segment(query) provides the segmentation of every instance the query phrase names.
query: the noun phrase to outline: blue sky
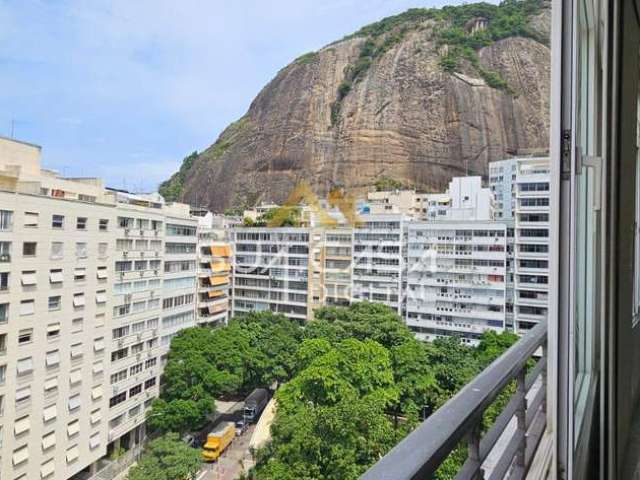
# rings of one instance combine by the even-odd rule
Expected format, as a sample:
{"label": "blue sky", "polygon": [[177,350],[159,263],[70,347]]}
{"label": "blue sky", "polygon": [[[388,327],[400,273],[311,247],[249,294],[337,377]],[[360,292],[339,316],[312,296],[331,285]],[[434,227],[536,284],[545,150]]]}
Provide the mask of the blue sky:
{"label": "blue sky", "polygon": [[0,0],[0,135],[9,136],[13,120],[14,137],[43,146],[43,164],[67,176],[100,176],[111,186],[150,191],[177,169],[184,155],[208,147],[227,124],[243,115],[256,94],[279,70],[297,56],[320,47],[381,18],[418,6],[433,6],[462,2],[431,0],[241,0],[231,1],[211,0]]}

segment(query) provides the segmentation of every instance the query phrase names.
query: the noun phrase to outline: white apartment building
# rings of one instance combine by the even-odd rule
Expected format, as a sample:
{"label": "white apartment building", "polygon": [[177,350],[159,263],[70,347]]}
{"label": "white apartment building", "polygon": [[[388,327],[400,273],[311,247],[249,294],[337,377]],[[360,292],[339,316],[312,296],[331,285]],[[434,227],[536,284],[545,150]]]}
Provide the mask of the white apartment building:
{"label": "white apartment building", "polygon": [[507,227],[503,223],[484,221],[443,221],[439,222],[412,222],[407,225],[407,256],[405,317],[407,325],[421,340],[432,340],[442,336],[457,335],[466,343],[476,343],[485,330],[503,331],[505,327],[506,294],[505,287],[507,252]]}
{"label": "white apartment building", "polygon": [[494,195],[495,203],[494,211],[496,220],[512,220],[515,218],[516,198],[516,193],[515,189],[518,159],[514,158],[489,163],[489,182],[490,188]]}
{"label": "white apartment building", "polygon": [[264,228],[241,227],[232,229],[231,236],[234,253],[233,283],[232,290],[232,316],[243,312],[258,311],[269,311],[283,314],[290,318],[303,322],[311,315],[311,307],[308,300],[311,293],[310,268],[310,253],[312,249],[311,230],[306,228]]}
{"label": "white apartment building", "polygon": [[2,479],[67,479],[105,455],[108,442],[106,424],[108,419],[110,327],[111,319],[116,212],[114,200],[107,196],[99,180],[91,179],[65,179],[40,168],[40,147],[8,139],[0,139],[0,474]]}
{"label": "white apartment building", "polygon": [[361,301],[366,300],[386,304],[400,313],[402,306],[402,279],[404,266],[403,253],[405,226],[409,218],[401,214],[393,215],[361,215],[361,224],[354,228],[353,235],[352,260],[352,276],[353,280],[352,295],[353,301]]}
{"label": "white apartment building", "polygon": [[197,220],[190,216],[187,205],[165,204],[160,197],[107,190],[98,179],[65,179],[40,167],[40,147],[13,140],[0,139],[0,477],[23,480],[85,478],[91,475],[111,451],[136,445],[144,436],[145,411],[157,395],[162,362],[172,336],[182,328],[195,324],[196,236]]}
{"label": "white apartment building", "polygon": [[549,274],[549,158],[528,158],[518,160],[517,165],[515,192],[516,196],[515,219],[514,308],[514,326],[517,333],[524,333],[540,321],[546,320],[548,312]]}

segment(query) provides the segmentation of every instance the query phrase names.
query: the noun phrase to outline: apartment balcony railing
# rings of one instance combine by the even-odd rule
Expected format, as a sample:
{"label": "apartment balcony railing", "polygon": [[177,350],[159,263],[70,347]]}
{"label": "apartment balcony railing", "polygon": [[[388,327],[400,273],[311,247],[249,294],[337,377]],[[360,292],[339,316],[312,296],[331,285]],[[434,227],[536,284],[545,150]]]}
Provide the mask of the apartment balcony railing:
{"label": "apartment balcony railing", "polygon": [[[468,447],[468,457],[455,478],[460,480],[483,478],[498,479],[507,478],[524,478],[530,467],[546,425],[546,353],[547,331],[546,323],[540,323],[469,383],[457,394],[427,419],[362,476],[360,480],[418,480],[431,478],[448,456],[465,440]],[[500,414],[485,433],[481,429],[483,415],[511,382],[516,382],[516,390]],[[542,355],[531,368],[527,368],[531,359],[541,351]]]}

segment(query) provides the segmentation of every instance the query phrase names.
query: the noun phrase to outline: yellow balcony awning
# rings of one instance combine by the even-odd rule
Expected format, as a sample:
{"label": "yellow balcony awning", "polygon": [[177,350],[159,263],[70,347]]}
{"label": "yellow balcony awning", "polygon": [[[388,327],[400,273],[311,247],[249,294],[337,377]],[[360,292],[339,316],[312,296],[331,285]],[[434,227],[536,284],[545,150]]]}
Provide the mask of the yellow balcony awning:
{"label": "yellow balcony awning", "polygon": [[214,272],[226,272],[230,271],[231,268],[229,264],[225,263],[210,263],[211,270]]}
{"label": "yellow balcony awning", "polygon": [[209,307],[209,313],[212,314],[219,313],[227,310],[227,306],[226,304],[222,305],[218,304],[219,305],[214,305]]}
{"label": "yellow balcony awning", "polygon": [[220,297],[225,295],[225,292],[223,291],[217,290],[219,291],[210,291],[208,292],[208,296],[209,298],[213,298]]}
{"label": "yellow balcony awning", "polygon": [[231,255],[231,247],[228,245],[225,245],[221,246],[212,246],[211,249],[211,253],[213,256],[222,257],[230,257]]}
{"label": "yellow balcony awning", "polygon": [[229,277],[225,275],[226,276],[215,277],[213,276],[209,277],[209,281],[211,286],[216,286],[223,285],[229,283]]}

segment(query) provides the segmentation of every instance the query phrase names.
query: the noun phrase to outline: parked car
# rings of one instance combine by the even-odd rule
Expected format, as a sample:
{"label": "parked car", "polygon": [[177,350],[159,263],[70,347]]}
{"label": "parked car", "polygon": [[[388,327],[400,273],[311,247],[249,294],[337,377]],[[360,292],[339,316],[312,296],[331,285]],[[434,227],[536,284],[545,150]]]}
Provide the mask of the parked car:
{"label": "parked car", "polygon": [[247,426],[245,422],[242,420],[236,422],[236,436],[240,436],[247,430]]}

